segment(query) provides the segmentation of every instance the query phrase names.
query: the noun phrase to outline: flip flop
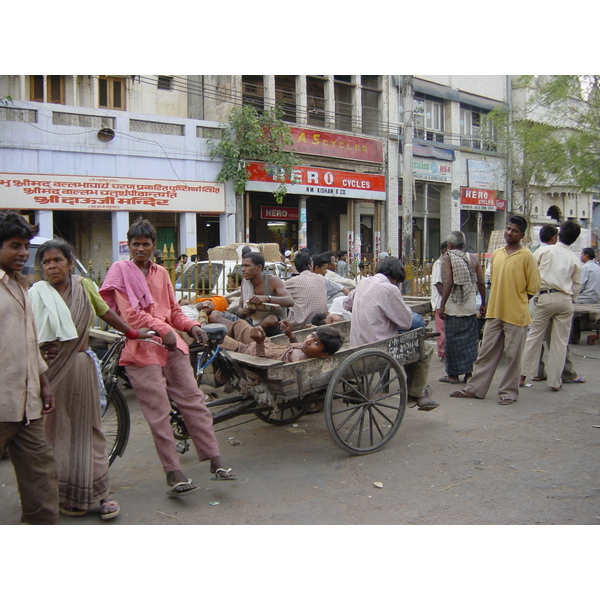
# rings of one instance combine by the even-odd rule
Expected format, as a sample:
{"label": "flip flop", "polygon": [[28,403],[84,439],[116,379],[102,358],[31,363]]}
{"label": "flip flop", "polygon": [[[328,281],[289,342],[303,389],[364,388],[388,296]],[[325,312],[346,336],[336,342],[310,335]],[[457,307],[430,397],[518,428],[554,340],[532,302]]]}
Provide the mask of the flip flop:
{"label": "flip flop", "polygon": [[503,405],[510,405],[518,401],[516,400],[518,399],[506,398],[500,398],[500,401],[499,399],[498,404]]}
{"label": "flip flop", "polygon": [[544,381],[548,379],[545,377],[531,377],[531,380],[534,381]]}
{"label": "flip flop", "polygon": [[423,411],[429,411],[434,409],[440,406],[435,400],[431,399],[429,399],[429,403],[425,405],[419,406],[418,405],[418,410]]}
{"label": "flip flop", "polygon": [[217,468],[214,473],[214,477],[210,478],[213,480],[223,481],[228,480],[236,480],[235,474],[231,468],[226,469],[224,468]]}
{"label": "flip flop", "polygon": [[[116,517],[120,514],[120,509],[119,505],[116,501],[112,500],[106,500],[101,502],[101,520],[108,520],[112,519]],[[115,510],[109,510],[113,508]]]}
{"label": "flip flop", "polygon": [[584,383],[586,382],[586,378],[584,376],[580,376],[570,381],[564,382],[565,383]]}
{"label": "flip flop", "polygon": [[193,488],[187,490],[179,491],[179,488],[182,486],[192,485],[192,480],[188,479],[187,481],[179,482],[173,485],[170,490],[165,493],[171,496],[182,496],[190,494],[200,489],[196,486],[191,487]]}
{"label": "flip flop", "polygon": [[464,390],[458,390],[450,393],[450,397],[469,398],[478,398],[477,396],[463,389]]}

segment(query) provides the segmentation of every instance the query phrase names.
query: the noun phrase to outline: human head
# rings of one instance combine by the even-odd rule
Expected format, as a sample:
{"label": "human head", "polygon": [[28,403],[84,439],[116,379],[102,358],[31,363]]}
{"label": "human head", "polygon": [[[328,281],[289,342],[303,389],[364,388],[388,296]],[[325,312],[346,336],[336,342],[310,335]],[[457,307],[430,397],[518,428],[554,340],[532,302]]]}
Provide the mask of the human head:
{"label": "human head", "polygon": [[243,258],[248,254],[252,252],[252,249],[247,245],[246,245],[242,247],[241,253],[241,257]]}
{"label": "human head", "polygon": [[61,252],[69,264],[74,264],[74,253],[72,247],[64,240],[60,238],[55,238],[46,242],[39,247],[36,253],[35,260],[36,264],[41,268],[45,253],[50,250],[57,250]]}
{"label": "human head", "polygon": [[153,253],[153,257],[156,264],[162,265],[164,264],[163,255],[162,251],[158,249],[155,249]]}
{"label": "human head", "polygon": [[525,234],[527,227],[527,223],[526,219],[517,215],[518,216],[513,216],[509,219],[508,223],[515,225],[520,231],[523,234]]}
{"label": "human head", "polygon": [[595,252],[593,248],[589,247],[587,248],[582,249],[581,254],[581,261],[585,263],[589,261],[590,260],[594,260],[595,256]]}
{"label": "human head", "polygon": [[542,243],[549,244],[554,237],[558,236],[558,228],[551,224],[545,224],[540,228],[539,235],[540,240]]}
{"label": "human head", "polygon": [[31,225],[20,215],[13,212],[0,213],[0,266],[10,277],[14,273],[22,270],[29,256],[29,243],[31,238],[35,236],[40,227]]}
{"label": "human head", "polygon": [[347,253],[347,251],[340,251],[338,254],[338,261],[346,261]]}
{"label": "human head", "polygon": [[341,321],[344,319],[340,315],[324,312],[317,312],[312,315],[310,323],[315,326],[326,325]]}
{"label": "human head", "polygon": [[185,254],[182,254],[178,257],[178,261],[183,263],[184,264],[187,262],[188,258],[189,257]]}
{"label": "human head", "polygon": [[[336,270],[337,262],[336,253],[333,251],[329,250],[322,253],[325,258],[327,258],[328,263],[327,264],[327,268],[330,270],[334,271]],[[313,262],[313,269],[314,267],[314,260]]]}
{"label": "human head", "polygon": [[465,246],[466,240],[464,233],[460,231],[451,231],[447,238],[447,247],[454,249],[462,250]]}
{"label": "human head", "polygon": [[580,226],[577,222],[573,221],[566,221],[560,226],[559,233],[559,241],[564,244],[569,246],[575,242],[578,238],[580,234],[581,230]]}
{"label": "human head", "polygon": [[402,263],[398,258],[387,256],[380,260],[377,265],[376,272],[384,275],[394,283],[397,284],[404,282],[406,275],[405,269]]}
{"label": "human head", "polygon": [[306,270],[312,270],[312,260],[310,255],[306,252],[298,251],[294,258],[294,265],[299,274],[300,273]]}
{"label": "human head", "polygon": [[0,246],[7,240],[13,237],[20,237],[30,241],[39,232],[39,225],[30,225],[24,217],[17,213],[8,211],[0,214]]}
{"label": "human head", "polygon": [[323,275],[325,275],[329,265],[329,257],[325,253],[313,256],[312,259],[313,272]]}
{"label": "human head", "polygon": [[448,243],[447,241],[443,241],[440,246],[440,252],[442,255],[446,253],[447,249]]}
{"label": "human head", "polygon": [[305,354],[312,358],[324,358],[337,352],[343,344],[343,339],[340,332],[333,327],[327,325],[318,328],[315,332],[307,336],[301,348]]}
{"label": "human head", "polygon": [[265,265],[265,260],[262,254],[255,252],[251,252],[244,255],[242,259],[242,275],[244,279],[251,280],[255,277],[261,276]]}
{"label": "human head", "polygon": [[389,257],[389,255],[387,252],[383,251],[378,254],[378,260],[382,260],[387,257]]}
{"label": "human head", "polygon": [[141,238],[145,237],[150,239],[156,244],[157,237],[155,227],[146,219],[140,217],[131,225],[127,232],[127,239],[129,243],[133,238]]}

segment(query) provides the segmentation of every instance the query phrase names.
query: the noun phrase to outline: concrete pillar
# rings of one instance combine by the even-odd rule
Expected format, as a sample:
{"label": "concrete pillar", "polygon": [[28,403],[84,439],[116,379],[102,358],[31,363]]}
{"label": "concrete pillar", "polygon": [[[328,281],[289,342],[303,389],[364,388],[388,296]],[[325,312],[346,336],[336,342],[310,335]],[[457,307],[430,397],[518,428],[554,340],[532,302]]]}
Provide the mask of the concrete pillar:
{"label": "concrete pillar", "polygon": [[306,76],[296,76],[296,98],[297,106],[296,110],[297,118],[297,123],[301,125],[307,125],[307,95]]}
{"label": "concrete pillar", "polygon": [[362,260],[361,251],[361,226],[360,228],[361,220],[361,200],[354,200],[354,259],[360,261]]}
{"label": "concrete pillar", "polygon": [[129,251],[122,245],[127,243],[127,232],[129,228],[129,211],[113,211],[111,215],[112,247],[112,258],[113,262],[129,259]]}
{"label": "concrete pillar", "polygon": [[197,226],[196,213],[180,213],[179,232],[179,251],[178,255],[184,253],[190,256],[197,253]]}
{"label": "concrete pillar", "polygon": [[38,236],[50,239],[54,237],[53,232],[53,211],[49,210],[39,210],[35,212],[35,223],[39,225],[39,231]]}

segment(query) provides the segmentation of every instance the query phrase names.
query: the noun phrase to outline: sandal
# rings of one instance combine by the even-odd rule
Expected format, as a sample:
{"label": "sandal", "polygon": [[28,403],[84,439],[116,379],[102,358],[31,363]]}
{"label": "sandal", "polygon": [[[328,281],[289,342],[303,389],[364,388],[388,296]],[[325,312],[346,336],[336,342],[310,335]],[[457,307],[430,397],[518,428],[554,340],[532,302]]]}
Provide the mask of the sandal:
{"label": "sandal", "polygon": [[586,378],[584,376],[580,376],[570,381],[564,382],[565,383],[584,383],[586,382]]}
{"label": "sandal", "polygon": [[[187,481],[182,481],[175,484],[167,491],[167,494],[171,496],[183,496],[198,491],[199,487],[194,486],[191,479],[187,479]],[[180,489],[185,487],[186,487],[186,485],[188,489]]]}
{"label": "sandal", "polygon": [[543,381],[547,380],[547,377],[531,377],[531,380],[534,381]]}
{"label": "sandal", "polygon": [[450,397],[469,398],[475,398],[479,399],[476,395],[463,389],[464,390],[458,390],[451,393],[450,392]]}
{"label": "sandal", "polygon": [[212,480],[236,480],[236,473],[230,468],[227,469],[223,468],[217,468],[213,474]]}
{"label": "sandal", "polygon": [[118,516],[120,512],[120,508],[118,503],[113,500],[104,500],[100,502],[101,508],[101,520],[109,520],[114,518]]}
{"label": "sandal", "polygon": [[498,402],[498,404],[503,405],[510,405],[518,401],[516,400],[518,399],[506,398],[500,398]]}

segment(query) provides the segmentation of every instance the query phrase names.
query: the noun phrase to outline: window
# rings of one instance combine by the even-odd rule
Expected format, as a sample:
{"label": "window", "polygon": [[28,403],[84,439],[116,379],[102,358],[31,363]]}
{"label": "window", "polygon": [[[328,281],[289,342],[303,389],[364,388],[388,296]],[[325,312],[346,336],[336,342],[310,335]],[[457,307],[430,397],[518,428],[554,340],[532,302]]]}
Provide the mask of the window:
{"label": "window", "polygon": [[242,103],[252,105],[257,111],[262,112],[264,109],[264,81],[263,76],[250,75],[248,76],[242,76]]}
{"label": "window", "polygon": [[497,138],[495,129],[493,125],[486,117],[489,112],[479,108],[466,105],[461,105],[460,112],[460,145],[475,150],[497,151]]}
{"label": "window", "polygon": [[443,102],[429,99],[423,96],[415,96],[413,104],[414,125],[413,138],[426,140],[444,143],[444,107]]}
{"label": "window", "polygon": [[348,131],[352,131],[352,114],[354,86],[351,82],[351,76],[345,75],[334,75],[334,82],[335,104],[335,128]]}
{"label": "window", "polygon": [[173,77],[167,76],[158,76],[157,81],[157,89],[166,90],[171,90],[172,88],[173,81]]}
{"label": "window", "polygon": [[315,126],[325,126],[325,78],[321,76],[306,76],[307,100],[307,124]]}
{"label": "window", "polygon": [[275,76],[275,92],[276,102],[282,105],[284,110],[283,121],[296,123],[296,76]]}
{"label": "window", "polygon": [[198,126],[196,128],[196,137],[200,138],[204,138],[221,139],[222,135],[222,129],[218,128]]}
{"label": "window", "polygon": [[44,75],[35,75],[30,77],[30,98],[32,101],[53,103],[60,104],[65,104],[64,80],[64,76],[60,75],[50,75],[46,76],[46,98],[44,95]]}
{"label": "window", "polygon": [[380,76],[364,75],[361,78],[362,129],[363,133],[376,136],[380,136],[380,101],[382,94],[380,87]]}
{"label": "window", "polygon": [[99,79],[99,98],[98,103],[99,107],[120,110],[125,110],[125,78],[102,76]]}

